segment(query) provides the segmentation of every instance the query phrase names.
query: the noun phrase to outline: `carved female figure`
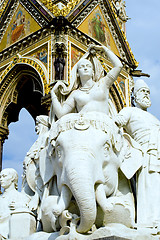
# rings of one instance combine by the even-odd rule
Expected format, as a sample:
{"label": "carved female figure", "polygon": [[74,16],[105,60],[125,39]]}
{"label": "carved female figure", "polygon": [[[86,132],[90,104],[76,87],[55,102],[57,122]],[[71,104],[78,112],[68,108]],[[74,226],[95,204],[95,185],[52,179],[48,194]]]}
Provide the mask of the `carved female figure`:
{"label": "carved female figure", "polygon": [[[62,106],[56,95],[59,87],[62,94],[66,94],[65,87],[61,82],[57,82],[53,88],[51,92],[53,111],[58,118],[59,118],[69,113],[73,112],[74,109],[76,109],[76,112],[80,112],[82,113],[94,111],[102,112],[108,114],[108,103],[109,89],[120,73],[122,66],[121,62],[115,54],[105,46],[95,46],[91,45],[89,48],[89,53],[85,54],[80,60],[74,67],[72,73],[71,86],[73,90],[75,86],[79,80],[79,85],[77,89],[72,91]],[[100,62],[98,67],[97,59],[93,56],[92,60],[93,64],[86,58],[89,54],[94,52],[97,51],[103,51],[110,60],[113,66],[113,67],[105,77],[103,69],[99,72],[100,66]],[[98,78],[95,76],[99,75]],[[97,73],[98,70],[98,75]]]}
{"label": "carved female figure", "polygon": [[[50,141],[53,142],[53,150],[55,147],[55,154],[53,154],[52,159],[55,164],[55,174],[57,177],[57,184],[59,187],[60,196],[57,204],[52,207],[52,212],[55,216],[59,216],[69,205],[72,195],[73,194],[77,202],[88,202],[83,200],[81,201],[75,189],[79,186],[87,183],[87,187],[90,186],[92,197],[94,200],[92,209],[94,213],[92,219],[85,215],[86,216],[81,217],[81,223],[77,230],[80,232],[87,232],[94,223],[96,214],[96,200],[102,208],[104,212],[108,209],[112,209],[112,205],[106,200],[106,196],[108,197],[112,195],[117,189],[119,161],[116,155],[112,149],[112,144],[107,145],[107,150],[106,157],[110,161],[104,160],[105,164],[101,163],[99,159],[99,150],[92,152],[94,143],[90,143],[87,147],[88,142],[92,141],[92,137],[97,140],[97,145],[101,144],[100,135],[101,135],[98,130],[92,129],[92,126],[89,126],[89,137],[87,134],[88,127],[83,129],[85,131],[79,131],[79,125],[76,132],[68,131],[70,135],[68,137],[67,133],[59,134],[58,138],[55,138],[54,129],[57,125],[53,123],[50,130]],[[122,65],[117,56],[105,46],[90,46],[89,51],[72,69],[72,77],[69,89],[66,89],[63,83],[59,81],[53,88],[51,92],[52,103],[53,111],[59,120],[57,124],[66,117],[67,121],[70,113],[74,110],[83,115],[91,114],[91,121],[98,113],[99,119],[103,116],[106,121],[112,121],[107,115],[108,113],[108,105],[109,89],[120,73]],[[95,56],[95,51],[103,51],[110,60],[113,66],[113,67],[105,77],[104,75],[104,71],[100,63]],[[85,175],[90,176],[89,179],[92,179],[93,170],[89,175],[89,169],[85,165],[89,166],[97,170],[97,164],[100,169],[102,179],[97,178],[95,181],[85,180],[81,180],[81,176],[85,171]],[[71,92],[62,105],[55,94],[59,89],[62,95]],[[74,150],[74,154],[63,153],[67,157],[62,160],[61,151],[57,150],[60,146],[64,150],[67,143],[70,145],[66,149],[70,153]],[[111,174],[115,177],[116,175],[116,181],[112,177],[108,177],[108,172],[113,172],[109,170],[109,163],[111,163],[115,174]],[[76,187],[72,183],[68,176],[75,176],[76,181],[78,178],[78,183]],[[111,135],[104,133],[102,141],[106,147],[106,138]],[[90,55],[92,56],[91,61],[85,58]],[[85,212],[84,208],[79,206],[81,212]],[[64,143],[63,147],[59,145],[61,141]],[[73,90],[77,83],[78,89]],[[93,157],[91,162],[89,155]],[[77,165],[82,167],[77,169]],[[78,120],[79,116],[80,115],[76,115]],[[69,160],[73,161],[72,165]],[[70,136],[72,136],[72,140],[71,142]],[[95,191],[95,184],[96,186],[96,194]],[[83,135],[85,140],[83,142]],[[73,141],[73,148],[71,147]],[[112,179],[114,184],[112,186]],[[63,177],[65,178],[63,183]],[[90,201],[88,205],[90,207]],[[73,132],[73,137],[71,134]]]}

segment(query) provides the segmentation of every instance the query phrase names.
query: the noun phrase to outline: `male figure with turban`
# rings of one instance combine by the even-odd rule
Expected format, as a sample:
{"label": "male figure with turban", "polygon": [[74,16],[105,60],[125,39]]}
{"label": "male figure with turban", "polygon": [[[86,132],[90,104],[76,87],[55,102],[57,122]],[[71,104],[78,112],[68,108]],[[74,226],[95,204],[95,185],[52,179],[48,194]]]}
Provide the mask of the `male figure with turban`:
{"label": "male figure with turban", "polygon": [[144,153],[143,161],[143,165],[137,173],[137,222],[138,226],[142,227],[146,227],[153,228],[153,227],[160,228],[160,210],[159,206],[160,200],[160,121],[146,110],[151,105],[150,96],[150,90],[147,84],[142,80],[137,80],[135,84],[134,91],[134,95],[135,99],[136,107],[127,107],[122,109],[118,114],[115,121],[119,127],[123,127],[130,136],[141,145]]}

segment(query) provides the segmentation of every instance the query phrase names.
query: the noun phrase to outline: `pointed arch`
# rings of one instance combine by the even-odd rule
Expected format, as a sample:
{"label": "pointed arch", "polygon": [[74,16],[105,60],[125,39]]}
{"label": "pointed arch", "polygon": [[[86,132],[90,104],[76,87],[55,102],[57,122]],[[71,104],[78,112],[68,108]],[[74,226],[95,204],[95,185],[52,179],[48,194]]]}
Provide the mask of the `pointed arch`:
{"label": "pointed arch", "polygon": [[42,114],[47,114],[47,108],[41,104],[41,98],[47,94],[48,94],[49,90],[47,71],[45,67],[38,59],[31,57],[22,57],[18,54],[16,57],[4,71],[0,77],[0,102],[1,106],[0,111],[0,126],[8,127],[9,123],[17,121],[19,113],[22,108],[26,108],[33,118],[35,119],[37,115]]}

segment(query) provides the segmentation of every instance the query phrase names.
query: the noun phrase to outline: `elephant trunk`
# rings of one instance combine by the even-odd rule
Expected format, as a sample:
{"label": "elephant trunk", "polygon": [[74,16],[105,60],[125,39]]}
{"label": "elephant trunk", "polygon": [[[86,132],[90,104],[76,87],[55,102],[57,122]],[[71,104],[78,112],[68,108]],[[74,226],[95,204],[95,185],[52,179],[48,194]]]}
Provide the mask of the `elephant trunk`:
{"label": "elephant trunk", "polygon": [[77,159],[77,153],[76,156],[76,160],[75,157],[73,162],[76,164],[75,168],[73,163],[68,173],[69,183],[69,188],[70,188],[77,203],[80,211],[80,223],[78,227],[77,226],[77,231],[81,233],[85,233],[85,232],[89,231],[95,222],[96,216],[96,203],[94,185],[93,174],[91,162],[89,160],[88,162],[86,158]]}

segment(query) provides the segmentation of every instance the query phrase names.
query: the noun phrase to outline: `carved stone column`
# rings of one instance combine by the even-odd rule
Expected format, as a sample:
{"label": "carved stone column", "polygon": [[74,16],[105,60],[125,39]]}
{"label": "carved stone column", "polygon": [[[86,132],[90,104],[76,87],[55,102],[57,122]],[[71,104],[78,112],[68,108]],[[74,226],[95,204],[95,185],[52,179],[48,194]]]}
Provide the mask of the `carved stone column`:
{"label": "carved stone column", "polygon": [[9,132],[8,127],[3,127],[5,126],[0,125],[0,172],[2,169],[2,160],[3,148],[3,144],[6,138],[7,140],[8,136]]}

